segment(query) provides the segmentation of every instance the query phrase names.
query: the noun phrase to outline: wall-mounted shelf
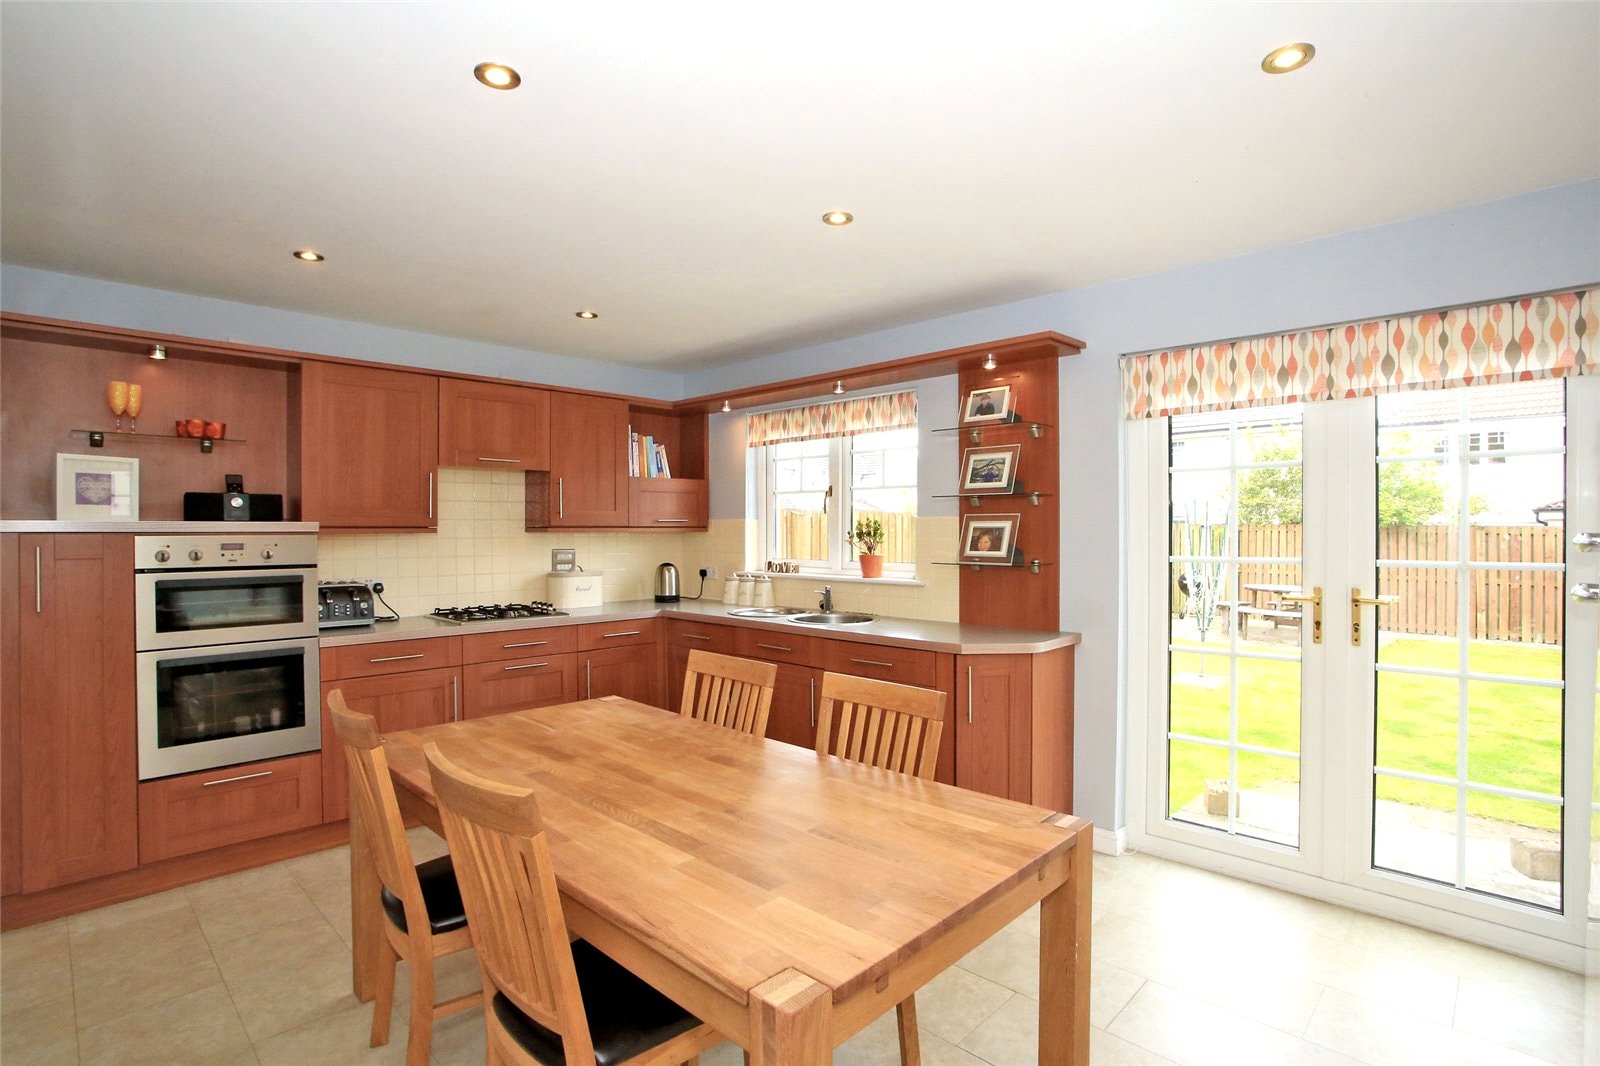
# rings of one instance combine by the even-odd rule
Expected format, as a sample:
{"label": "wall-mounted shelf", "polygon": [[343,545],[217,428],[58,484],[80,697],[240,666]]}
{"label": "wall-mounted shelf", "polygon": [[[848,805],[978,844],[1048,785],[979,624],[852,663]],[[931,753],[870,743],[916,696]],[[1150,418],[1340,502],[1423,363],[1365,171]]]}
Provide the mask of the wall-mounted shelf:
{"label": "wall-mounted shelf", "polygon": [[1033,438],[1040,438],[1045,428],[1051,428],[1049,423],[1020,419],[1014,419],[1009,421],[999,422],[986,422],[977,424],[930,429],[930,433],[967,433],[970,443],[977,444],[981,442],[982,431],[986,429],[1005,429],[1025,427]]}
{"label": "wall-mounted shelf", "polygon": [[1054,494],[1027,491],[1023,490],[1004,493],[968,493],[946,494],[933,494],[931,498],[940,499],[952,498],[957,499],[968,499],[974,506],[986,498],[1002,499],[1027,498],[1033,506],[1040,506],[1041,498],[1049,497]]}
{"label": "wall-mounted shelf", "polygon": [[121,431],[111,431],[84,429],[71,430],[72,435],[86,437],[89,448],[103,448],[107,437],[129,442],[158,441],[172,441],[191,442],[199,445],[199,449],[202,453],[211,454],[216,443],[242,444],[247,442],[234,438],[226,438],[220,439],[183,437],[172,434],[150,434]]}
{"label": "wall-mounted shelf", "polygon": [[1042,567],[1055,565],[1049,561],[1038,559],[1029,560],[1018,557],[1011,562],[934,561],[934,565],[941,565],[967,567],[975,571],[987,568],[1006,569],[1026,569],[1035,574],[1040,573]]}

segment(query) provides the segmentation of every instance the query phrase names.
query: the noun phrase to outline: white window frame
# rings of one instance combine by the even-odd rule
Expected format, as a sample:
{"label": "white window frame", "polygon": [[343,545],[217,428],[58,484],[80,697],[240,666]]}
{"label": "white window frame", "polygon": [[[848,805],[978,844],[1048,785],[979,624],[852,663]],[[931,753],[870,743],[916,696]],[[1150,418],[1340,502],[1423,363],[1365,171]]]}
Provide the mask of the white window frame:
{"label": "white window frame", "polygon": [[[799,573],[821,577],[862,577],[857,556],[845,542],[845,517],[852,512],[852,436],[827,437],[831,488],[826,504],[829,557],[826,562],[798,560]],[[756,559],[747,561],[747,566],[758,569],[764,567],[767,561],[786,558],[776,554],[776,515],[771,473],[776,445],[762,445],[749,449],[749,472],[757,503]],[[915,562],[897,563],[884,560],[883,577],[910,581],[917,578]],[[921,486],[915,486],[919,506]]]}

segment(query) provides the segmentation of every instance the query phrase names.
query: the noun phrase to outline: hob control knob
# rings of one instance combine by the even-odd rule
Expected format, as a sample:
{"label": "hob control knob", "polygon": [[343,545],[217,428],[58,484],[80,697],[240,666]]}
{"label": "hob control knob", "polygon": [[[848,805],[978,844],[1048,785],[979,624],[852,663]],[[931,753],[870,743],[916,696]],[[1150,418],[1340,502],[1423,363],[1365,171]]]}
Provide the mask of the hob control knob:
{"label": "hob control knob", "polygon": [[274,552],[269,547],[261,550],[261,559],[270,560],[274,557]]}
{"label": "hob control knob", "polygon": [[203,558],[203,553],[198,549],[191,549],[188,554],[188,558],[192,561],[197,562]]}
{"label": "hob control knob", "polygon": [[170,552],[164,549],[156,551],[154,558],[159,563],[165,563],[169,561],[171,557]]}

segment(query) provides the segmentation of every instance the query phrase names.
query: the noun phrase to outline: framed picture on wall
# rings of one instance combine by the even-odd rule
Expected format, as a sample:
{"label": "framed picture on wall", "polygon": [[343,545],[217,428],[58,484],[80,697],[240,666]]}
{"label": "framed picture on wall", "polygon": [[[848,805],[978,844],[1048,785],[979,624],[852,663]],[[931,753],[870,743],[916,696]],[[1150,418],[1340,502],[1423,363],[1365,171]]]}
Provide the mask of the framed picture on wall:
{"label": "framed picture on wall", "polygon": [[1015,490],[1017,467],[1022,445],[1005,445],[964,449],[960,493],[1009,493]]}
{"label": "framed picture on wall", "polygon": [[139,460],[135,458],[94,456],[56,453],[56,519],[61,520],[88,521],[136,521],[139,516]]}
{"label": "framed picture on wall", "polygon": [[1010,562],[1018,528],[1020,523],[1020,514],[997,514],[993,515],[964,515],[961,537],[960,558],[962,562]]}
{"label": "framed picture on wall", "polygon": [[967,395],[962,406],[961,423],[966,424],[1000,422],[1008,421],[1011,416],[1011,390],[1009,385],[998,385],[975,390]]}

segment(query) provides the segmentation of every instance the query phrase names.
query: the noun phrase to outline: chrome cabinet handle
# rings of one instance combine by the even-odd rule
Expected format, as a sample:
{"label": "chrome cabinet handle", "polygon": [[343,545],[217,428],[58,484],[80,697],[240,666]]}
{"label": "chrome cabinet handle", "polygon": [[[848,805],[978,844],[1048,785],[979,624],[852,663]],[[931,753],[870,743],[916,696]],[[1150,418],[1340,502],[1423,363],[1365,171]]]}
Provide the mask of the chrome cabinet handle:
{"label": "chrome cabinet handle", "polygon": [[690,520],[686,518],[658,518],[654,520],[658,523],[686,523]]}
{"label": "chrome cabinet handle", "polygon": [[851,658],[850,662],[866,665],[871,665],[886,668],[893,668],[896,664],[892,662],[855,658]]}
{"label": "chrome cabinet handle", "polygon": [[757,643],[759,648],[774,650],[782,652],[791,652],[794,650],[789,647],[763,643]]}
{"label": "chrome cabinet handle", "polygon": [[430,471],[428,475],[428,517],[433,519],[435,506],[434,501],[434,473]]}
{"label": "chrome cabinet handle", "polygon": [[452,721],[460,721],[460,713],[459,674],[452,676],[451,682],[452,692]]}
{"label": "chrome cabinet handle", "polygon": [[545,667],[548,666],[548,662],[540,662],[540,663],[516,665],[502,667],[504,671],[513,671]]}
{"label": "chrome cabinet handle", "polygon": [[808,700],[810,711],[810,719],[811,727],[814,731],[817,725],[816,718],[816,681],[814,676],[808,680],[810,690]]}
{"label": "chrome cabinet handle", "polygon": [[484,462],[514,464],[519,463],[520,459],[510,458],[486,457],[478,456],[476,461]]}
{"label": "chrome cabinet handle", "polygon": [[268,776],[270,776],[275,772],[270,770],[206,782],[202,783],[202,787],[210,787]]}
{"label": "chrome cabinet handle", "polygon": [[585,699],[592,699],[592,660],[586,658],[585,667]]}
{"label": "chrome cabinet handle", "polygon": [[973,675],[973,667],[969,665],[967,669],[968,693],[968,707],[967,720],[970,726],[973,722],[973,706],[974,698]]}
{"label": "chrome cabinet handle", "polygon": [[1587,552],[1600,548],[1600,533],[1580,532],[1573,535],[1573,544],[1581,551]]}
{"label": "chrome cabinet handle", "polygon": [[1570,592],[1572,599],[1579,602],[1600,602],[1600,583],[1592,582],[1578,582],[1573,585]]}
{"label": "chrome cabinet handle", "polygon": [[417,659],[425,657],[424,653],[412,654],[368,659],[370,664]]}
{"label": "chrome cabinet handle", "polygon": [[713,638],[709,637],[711,636],[691,633],[685,633],[680,635],[685,639],[691,639],[709,641]]}
{"label": "chrome cabinet handle", "polygon": [[642,631],[636,630],[631,631],[623,631],[612,633],[603,634],[603,639],[640,635]]}
{"label": "chrome cabinet handle", "polygon": [[564,477],[558,477],[558,517],[564,517]]}
{"label": "chrome cabinet handle", "polygon": [[531,642],[526,642],[503,644],[502,647],[506,649],[540,646],[548,644],[548,641],[535,641]]}
{"label": "chrome cabinet handle", "polygon": [[42,613],[42,546],[35,545],[35,606],[36,614]]}

